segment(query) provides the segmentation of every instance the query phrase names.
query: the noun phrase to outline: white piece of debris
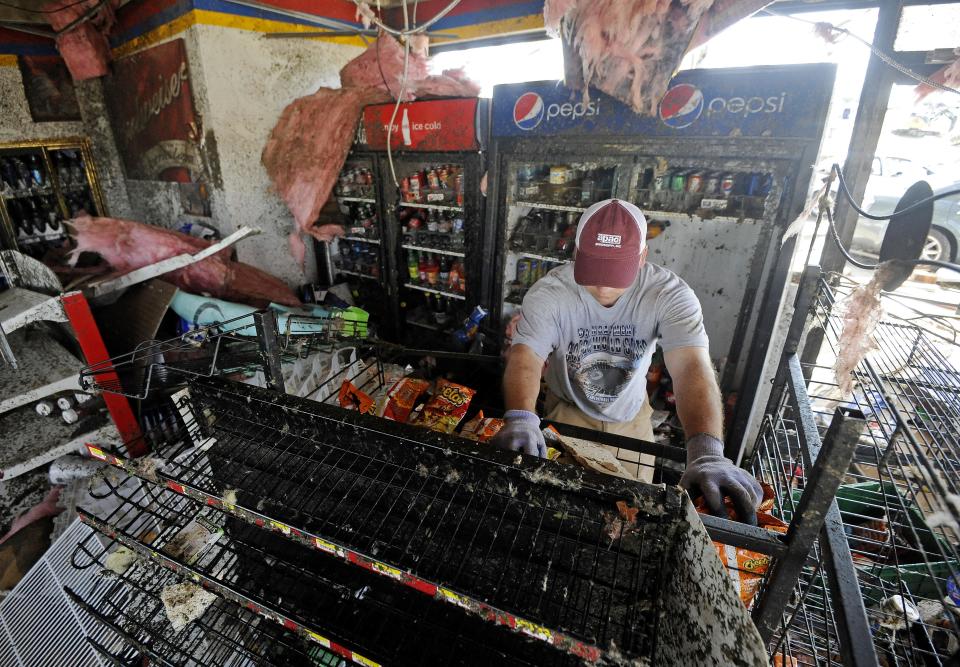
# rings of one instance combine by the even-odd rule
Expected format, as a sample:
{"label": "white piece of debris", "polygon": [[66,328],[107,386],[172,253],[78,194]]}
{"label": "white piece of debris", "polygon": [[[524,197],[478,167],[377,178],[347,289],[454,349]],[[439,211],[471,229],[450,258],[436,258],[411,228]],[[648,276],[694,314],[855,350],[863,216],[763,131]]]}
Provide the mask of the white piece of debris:
{"label": "white piece of debris", "polygon": [[104,562],[104,568],[121,576],[137,559],[137,553],[128,548],[121,545],[107,556]]}
{"label": "white piece of debris", "polygon": [[193,564],[210,546],[214,544],[223,532],[222,528],[212,523],[203,517],[197,517],[189,522],[181,531],[162,547],[162,551],[173,558],[187,564]]}
{"label": "white piece of debris", "polygon": [[229,505],[237,505],[237,489],[229,489],[224,492],[223,497],[223,503]]}
{"label": "white piece of debris", "polygon": [[217,599],[215,594],[189,582],[166,586],[161,592],[160,596],[168,619],[175,632],[179,632],[190,623],[200,618],[207,609]]}

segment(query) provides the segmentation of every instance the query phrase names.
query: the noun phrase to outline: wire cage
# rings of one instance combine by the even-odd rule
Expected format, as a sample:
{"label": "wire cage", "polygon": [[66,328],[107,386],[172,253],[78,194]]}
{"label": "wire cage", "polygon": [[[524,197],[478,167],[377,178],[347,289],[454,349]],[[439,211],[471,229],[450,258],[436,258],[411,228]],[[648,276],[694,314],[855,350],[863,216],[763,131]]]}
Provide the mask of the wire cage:
{"label": "wire cage", "polygon": [[[683,664],[687,656],[737,647],[739,664],[756,664],[762,649],[726,574],[709,554],[713,548],[685,496],[677,489],[645,485],[518,455],[422,429],[388,422],[218,378],[193,378],[188,393],[177,398],[182,415],[176,437],[147,460],[125,461],[94,448],[91,453],[122,467],[156,488],[154,506],[126,498],[116,512],[104,517],[81,511],[82,521],[177,575],[276,621],[308,639],[318,636],[354,661],[390,664],[579,664],[585,661],[618,664],[645,657],[657,664]],[[193,560],[169,545],[200,520],[223,532]],[[713,626],[695,608],[707,599],[724,622]],[[161,514],[162,531],[145,530]]]}
{"label": "wire cage", "polygon": [[317,351],[348,345],[362,345],[368,341],[371,333],[369,325],[354,312],[331,309],[326,315],[305,315],[276,312],[270,309],[255,312],[212,325],[195,328],[179,336],[163,341],[147,341],[132,351],[82,369],[79,380],[85,389],[121,394],[132,398],[143,399],[154,389],[181,386],[188,377],[202,377],[250,374],[258,371],[266,375],[267,382],[282,383],[279,365],[281,359],[304,358]]}
{"label": "wire cage", "polygon": [[[122,665],[139,664],[144,661],[167,667],[197,667],[214,664],[229,667],[244,667],[248,665],[272,665],[278,667],[310,665],[337,667],[346,663],[343,658],[321,646],[305,642],[289,631],[226,599],[217,598],[192,622],[181,628],[173,626],[166,613],[163,597],[180,583],[176,576],[149,560],[125,560],[118,544],[91,535],[81,543],[73,557],[73,566],[84,569],[95,566],[103,576],[90,590],[78,591],[67,588],[67,594],[76,605],[115,635],[114,642],[88,640],[97,652],[111,664]],[[125,501],[145,508],[152,507],[154,512],[145,511],[145,515],[157,518],[170,515],[158,502],[158,496],[145,485],[127,486],[128,493],[112,487]]]}
{"label": "wire cage", "polygon": [[[821,279],[806,317],[808,330],[800,362],[816,430],[826,440],[832,416],[837,409],[857,411],[864,418],[853,438],[852,461],[846,466],[834,499],[839,529],[821,534],[770,642],[771,654],[779,653],[786,664],[851,664],[844,651],[854,651],[855,664],[904,665],[951,665],[960,658],[960,574],[960,473],[960,375],[931,334],[910,321],[888,317],[879,322],[874,334],[875,345],[853,371],[853,395],[842,392],[834,367],[845,338],[843,330],[845,309],[855,284],[832,285]],[[774,513],[788,521],[798,512],[799,493],[811,483],[809,463],[802,454],[802,416],[788,393],[782,393],[770,407],[759,437],[752,462],[755,473],[776,488]],[[847,561],[864,622],[851,629],[843,604],[849,601],[836,581],[837,560]]]}

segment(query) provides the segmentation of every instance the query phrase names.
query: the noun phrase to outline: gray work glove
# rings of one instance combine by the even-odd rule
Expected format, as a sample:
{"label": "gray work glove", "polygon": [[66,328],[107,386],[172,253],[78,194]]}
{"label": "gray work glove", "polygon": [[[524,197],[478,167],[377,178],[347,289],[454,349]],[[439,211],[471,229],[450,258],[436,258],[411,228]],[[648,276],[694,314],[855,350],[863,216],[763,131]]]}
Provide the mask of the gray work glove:
{"label": "gray work glove", "polygon": [[493,443],[499,447],[507,450],[522,452],[529,455],[545,458],[547,454],[546,445],[543,434],[540,428],[540,418],[537,414],[524,410],[508,410],[504,416],[504,425],[493,439]]}
{"label": "gray work glove", "polygon": [[728,517],[723,500],[724,496],[730,496],[740,521],[752,525],[756,525],[756,510],[759,506],[763,496],[763,490],[756,478],[747,471],[734,465],[731,461],[723,456],[723,442],[709,434],[701,433],[690,438],[687,442],[687,458],[686,469],[680,481],[680,486],[687,490],[693,499],[697,497],[696,491],[703,495],[707,507],[711,514],[724,518]]}

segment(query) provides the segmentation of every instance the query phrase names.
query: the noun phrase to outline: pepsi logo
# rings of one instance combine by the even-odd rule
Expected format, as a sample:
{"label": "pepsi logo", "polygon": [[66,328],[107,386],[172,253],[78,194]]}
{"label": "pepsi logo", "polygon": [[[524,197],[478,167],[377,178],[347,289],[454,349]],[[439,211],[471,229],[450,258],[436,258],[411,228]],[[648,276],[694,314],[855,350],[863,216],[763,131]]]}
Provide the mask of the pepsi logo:
{"label": "pepsi logo", "polygon": [[669,127],[676,129],[681,129],[689,126],[699,118],[704,108],[704,98],[702,92],[696,87],[690,84],[678,84],[667,91],[660,102],[659,107],[659,116],[662,122]]}
{"label": "pepsi logo", "polygon": [[527,92],[522,95],[516,100],[513,111],[513,115],[514,121],[517,127],[523,130],[531,130],[537,127],[543,119],[544,113],[544,104],[542,99],[537,93],[531,92]]}

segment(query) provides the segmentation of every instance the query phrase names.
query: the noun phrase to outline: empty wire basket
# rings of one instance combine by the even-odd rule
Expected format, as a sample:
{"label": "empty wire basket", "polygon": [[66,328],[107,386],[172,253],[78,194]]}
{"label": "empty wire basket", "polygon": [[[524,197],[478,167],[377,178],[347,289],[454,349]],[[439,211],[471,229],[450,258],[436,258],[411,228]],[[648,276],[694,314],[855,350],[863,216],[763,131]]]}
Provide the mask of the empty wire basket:
{"label": "empty wire basket", "polygon": [[[112,516],[80,515],[94,528],[186,581],[195,581],[215,594],[277,622],[300,637],[362,664],[631,664],[638,661],[661,665],[758,665],[767,662],[763,646],[687,496],[677,488],[647,485],[500,451],[484,445],[217,378],[194,378],[178,401],[183,416],[179,432],[147,462],[128,462],[100,450],[92,453],[138,476],[155,489],[154,505],[127,499]],[[194,559],[177,548],[179,536],[202,520],[216,534]],[[161,530],[143,530],[160,513]]]}

